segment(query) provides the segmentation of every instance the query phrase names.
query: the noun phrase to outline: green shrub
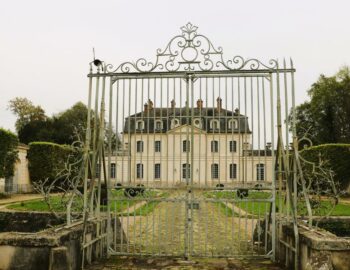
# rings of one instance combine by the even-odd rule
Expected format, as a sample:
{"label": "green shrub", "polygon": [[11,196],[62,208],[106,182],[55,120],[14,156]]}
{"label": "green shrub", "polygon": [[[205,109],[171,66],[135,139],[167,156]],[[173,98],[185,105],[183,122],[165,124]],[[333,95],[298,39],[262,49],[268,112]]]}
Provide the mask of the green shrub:
{"label": "green shrub", "polygon": [[301,151],[302,157],[309,161],[318,163],[320,157],[327,162],[326,167],[334,171],[335,175],[334,180],[339,183],[341,189],[343,190],[347,189],[350,183],[350,144],[322,144],[324,145],[313,146],[305,149]]}
{"label": "green shrub", "polygon": [[59,173],[64,170],[67,161],[69,156],[73,151],[71,147],[67,145],[61,145],[49,142],[33,142],[29,144],[29,150],[27,155],[29,164],[28,164],[31,181],[34,182],[43,181],[48,178],[49,179],[48,184],[51,183],[55,179],[56,179]]}
{"label": "green shrub", "polygon": [[18,139],[16,135],[9,131],[4,129],[0,128],[0,178],[4,178],[10,177],[14,175],[14,167],[18,157],[18,153],[17,149],[18,143]]}

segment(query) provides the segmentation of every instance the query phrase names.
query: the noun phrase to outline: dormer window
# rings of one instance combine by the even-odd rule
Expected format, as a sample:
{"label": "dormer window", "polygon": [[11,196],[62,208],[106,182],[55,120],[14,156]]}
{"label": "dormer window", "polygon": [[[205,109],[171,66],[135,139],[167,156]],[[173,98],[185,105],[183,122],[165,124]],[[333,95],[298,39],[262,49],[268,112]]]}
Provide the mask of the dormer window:
{"label": "dormer window", "polygon": [[211,120],[210,123],[210,128],[214,130],[215,130],[219,129],[220,125],[220,124],[219,120]]}
{"label": "dormer window", "polygon": [[155,129],[158,131],[162,130],[163,126],[162,124],[163,124],[161,120],[156,120],[155,123]]}
{"label": "dormer window", "polygon": [[143,120],[139,120],[137,121],[136,122],[136,130],[143,130],[144,128],[144,121]]}
{"label": "dormer window", "polygon": [[179,119],[175,119],[177,118],[171,120],[171,129],[172,129],[179,126],[180,124],[179,123]]}
{"label": "dormer window", "polygon": [[202,128],[202,120],[199,118],[195,118],[193,121],[194,126],[199,127],[197,128]]}
{"label": "dormer window", "polygon": [[233,129],[237,129],[238,127],[238,121],[235,119],[230,119],[228,123],[228,128],[232,130]]}

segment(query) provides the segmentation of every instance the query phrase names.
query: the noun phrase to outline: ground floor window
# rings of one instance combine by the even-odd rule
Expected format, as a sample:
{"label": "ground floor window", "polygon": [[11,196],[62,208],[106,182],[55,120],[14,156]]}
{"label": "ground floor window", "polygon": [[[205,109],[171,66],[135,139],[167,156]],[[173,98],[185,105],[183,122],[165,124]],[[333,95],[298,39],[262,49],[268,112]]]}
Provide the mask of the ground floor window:
{"label": "ground floor window", "polygon": [[96,164],[95,173],[95,177],[98,178],[100,177],[100,172],[101,168],[99,163]]}
{"label": "ground floor window", "polygon": [[160,179],[161,175],[161,165],[162,164],[158,163],[154,165],[154,178],[156,179]]}
{"label": "ground floor window", "polygon": [[137,164],[136,169],[136,174],[137,178],[138,178],[142,179],[143,177],[143,165],[144,164],[141,163]]}
{"label": "ground floor window", "polygon": [[183,179],[187,179],[187,178],[189,179],[191,175],[191,171],[190,164],[186,164],[188,163],[182,165],[182,177]]}
{"label": "ground floor window", "polygon": [[230,168],[228,169],[230,169],[229,173],[230,177],[230,179],[236,179],[237,177],[237,164],[233,163],[231,165],[230,163]]}
{"label": "ground floor window", "polygon": [[256,167],[256,171],[257,179],[255,180],[260,181],[264,181],[265,179],[265,165],[261,163],[259,164],[257,164]]}
{"label": "ground floor window", "polygon": [[110,178],[115,179],[116,177],[116,164],[115,163],[111,163],[110,174]]}
{"label": "ground floor window", "polygon": [[218,179],[219,177],[219,165],[215,163],[211,165],[211,173],[212,179]]}

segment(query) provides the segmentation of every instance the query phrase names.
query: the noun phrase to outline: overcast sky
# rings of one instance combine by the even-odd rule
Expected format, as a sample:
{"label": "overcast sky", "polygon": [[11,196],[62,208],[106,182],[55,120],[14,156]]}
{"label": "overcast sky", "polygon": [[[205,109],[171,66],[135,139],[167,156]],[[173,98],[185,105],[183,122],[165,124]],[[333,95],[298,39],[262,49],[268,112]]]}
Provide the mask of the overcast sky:
{"label": "overcast sky", "polygon": [[97,57],[109,63],[115,64],[144,57],[153,61],[157,48],[163,48],[174,35],[181,33],[179,28],[190,21],[199,27],[198,32],[208,36],[216,47],[222,46],[227,59],[236,55],[258,58],[265,61],[271,58],[293,58],[297,70],[296,79],[297,103],[303,102],[307,97],[306,92],[320,74],[333,75],[342,65],[350,65],[350,1],[323,1],[319,0],[297,1],[225,1],[221,0],[209,1],[200,0],[196,1],[184,0],[110,1],[66,0],[54,1],[42,0],[20,1],[13,0],[0,2],[0,126],[14,130],[15,117],[7,109],[8,101],[15,97],[26,97],[37,105],[41,105],[49,116],[68,108],[78,101],[86,102],[88,81],[86,76],[92,56],[92,47],[95,47]]}

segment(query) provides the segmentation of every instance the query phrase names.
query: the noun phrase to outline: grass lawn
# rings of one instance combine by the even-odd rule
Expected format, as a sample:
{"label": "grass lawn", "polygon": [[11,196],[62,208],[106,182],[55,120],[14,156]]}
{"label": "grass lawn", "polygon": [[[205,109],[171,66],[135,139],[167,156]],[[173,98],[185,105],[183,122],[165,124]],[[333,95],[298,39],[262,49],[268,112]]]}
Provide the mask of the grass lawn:
{"label": "grass lawn", "polygon": [[146,216],[151,213],[152,213],[155,208],[160,202],[161,201],[152,201],[148,202],[142,206],[138,208],[134,211],[130,213],[129,212],[129,216]]}
{"label": "grass lawn", "polygon": [[[238,200],[234,204],[235,207],[237,207],[250,214],[263,216],[265,212],[268,212],[270,203],[268,202],[249,202],[243,201],[238,197],[236,192],[224,191],[216,191],[212,192],[206,192],[205,195],[208,198],[228,200]],[[224,202],[214,202],[221,210],[224,214],[230,217],[233,216],[239,216],[239,212],[233,210],[226,206]],[[253,191],[248,193],[248,199],[268,199],[272,194],[265,192]],[[229,205],[232,203],[228,202],[226,203]],[[241,215],[242,217],[242,212]]]}
{"label": "grass lawn", "polygon": [[[112,199],[110,203],[111,211],[121,212],[134,205],[135,204],[143,201],[142,198],[146,196],[146,198],[163,196],[164,195],[156,191],[145,191],[144,196],[137,196],[131,199],[124,195],[124,190],[112,190]],[[48,205],[42,200],[35,200],[31,201],[28,201],[12,204],[6,207],[9,209],[12,209],[22,211],[41,211],[39,212],[49,211]],[[51,196],[51,202],[53,209],[57,212],[65,212],[66,208],[61,202],[61,196]],[[81,211],[83,203],[82,199],[76,197],[73,207],[73,211]],[[141,213],[145,213],[149,212],[154,209],[155,206],[145,206],[149,204],[148,203],[142,207],[146,208],[141,209]],[[101,211],[107,211],[107,205],[101,205]]]}
{"label": "grass lawn", "polygon": [[[258,215],[262,216],[264,213],[269,211],[270,207],[270,203],[266,202],[250,202],[252,201],[244,202],[246,201],[238,202],[240,200],[235,191],[234,192],[226,191],[217,191],[213,192],[206,192],[205,195],[207,198],[224,199],[232,199],[239,200],[234,205],[240,208],[244,211],[250,214],[254,215]],[[339,203],[332,212],[330,216],[350,216],[350,205]],[[331,203],[328,201],[321,201],[320,206],[313,208],[313,215],[318,216],[326,215],[331,208]],[[250,191],[247,199],[266,199],[272,196],[270,193],[265,191]],[[298,201],[298,215],[307,215],[307,212],[304,201]],[[230,216],[234,215],[238,216],[238,213],[230,213],[234,211],[227,211],[226,207],[227,208],[223,202],[216,203],[223,213],[229,213],[226,215]],[[279,207],[279,201],[277,196],[276,202],[276,206]],[[285,208],[286,206],[284,202],[282,202],[282,207]]]}
{"label": "grass lawn", "polygon": [[[157,200],[151,200],[149,201],[140,207],[133,211],[128,214],[130,216],[146,216],[151,213],[153,212],[153,211],[156,207],[161,201]],[[165,192],[161,192],[163,193],[158,193],[157,196],[152,196],[152,198],[157,198],[155,197],[162,198],[167,198],[169,195],[169,193]],[[151,198],[149,195],[148,198]],[[154,192],[156,191],[152,191],[150,192]],[[138,202],[143,202],[141,201],[140,201]]]}
{"label": "grass lawn", "polygon": [[[23,211],[37,211],[42,212],[49,211],[48,205],[44,202],[45,201],[41,199],[39,200],[28,201],[12,204],[6,207],[9,209],[11,209]],[[63,212],[67,209],[62,205],[61,201],[61,197],[57,195],[53,195],[50,200],[51,200],[51,204],[53,208],[56,212]],[[78,209],[81,204],[82,206],[82,200],[80,200],[76,199],[73,204],[73,211]]]}

